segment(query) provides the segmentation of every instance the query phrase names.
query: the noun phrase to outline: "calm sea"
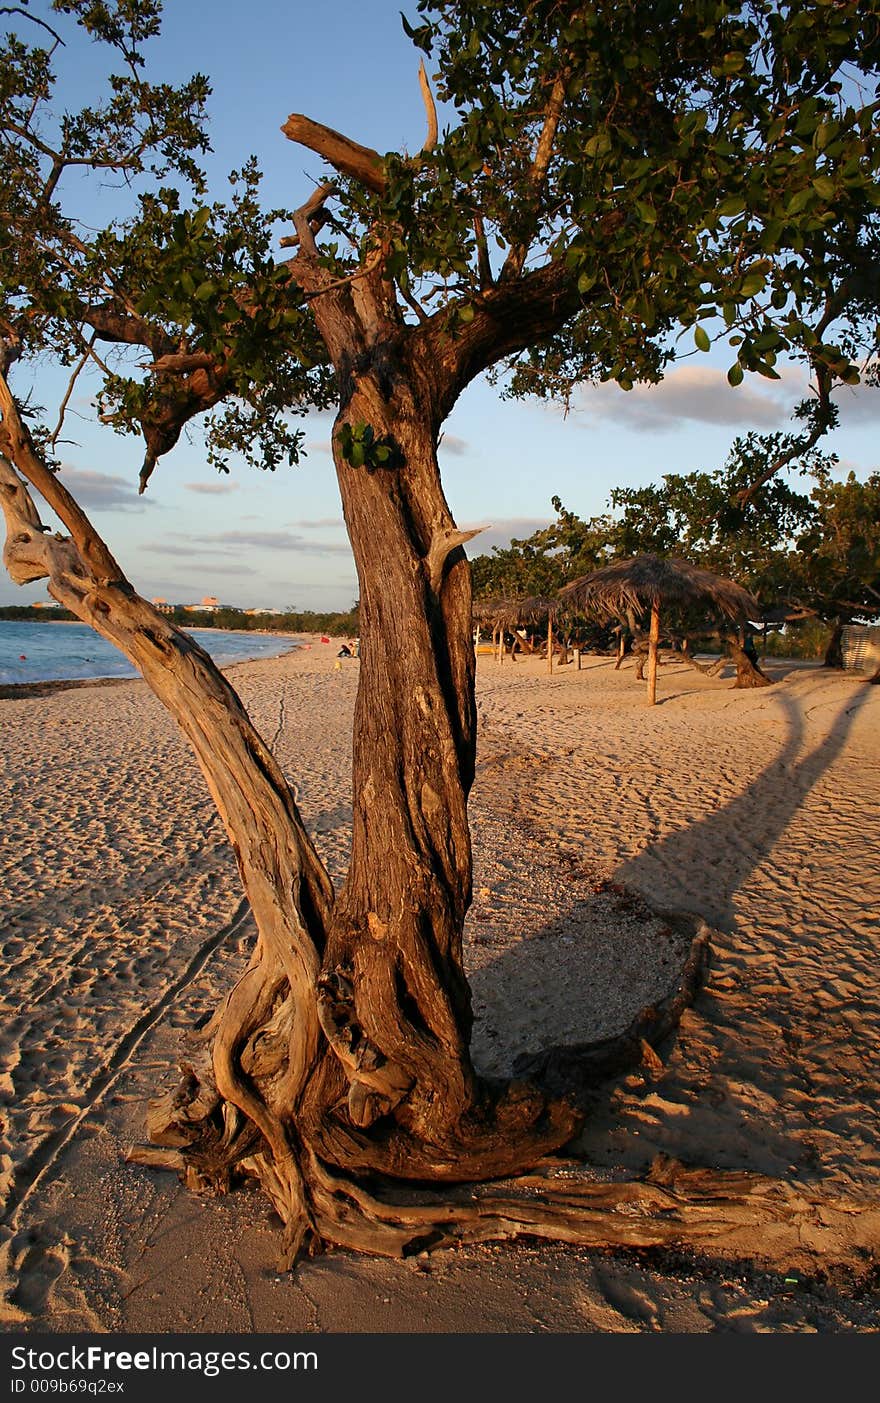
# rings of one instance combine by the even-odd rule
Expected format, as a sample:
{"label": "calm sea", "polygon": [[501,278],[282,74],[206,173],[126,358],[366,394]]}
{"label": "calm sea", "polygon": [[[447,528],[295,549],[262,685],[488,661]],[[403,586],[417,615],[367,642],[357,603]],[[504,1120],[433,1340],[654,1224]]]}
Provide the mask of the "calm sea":
{"label": "calm sea", "polygon": [[[131,664],[109,643],[84,624],[60,622],[0,621],[0,685],[31,682],[139,676]],[[190,629],[188,633],[221,665],[248,659],[277,656],[299,646],[288,636],[200,629]]]}

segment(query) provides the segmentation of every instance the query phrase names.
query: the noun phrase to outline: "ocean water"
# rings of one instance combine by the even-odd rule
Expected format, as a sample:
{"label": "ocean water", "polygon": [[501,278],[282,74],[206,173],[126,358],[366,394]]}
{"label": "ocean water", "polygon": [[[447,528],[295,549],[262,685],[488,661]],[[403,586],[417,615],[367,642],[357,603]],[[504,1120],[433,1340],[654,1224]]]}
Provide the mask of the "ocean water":
{"label": "ocean water", "polygon": [[[117,649],[84,624],[61,622],[0,621],[0,685],[60,680],[137,677],[138,673]],[[200,629],[186,630],[220,665],[248,659],[277,656],[299,646],[288,636]]]}

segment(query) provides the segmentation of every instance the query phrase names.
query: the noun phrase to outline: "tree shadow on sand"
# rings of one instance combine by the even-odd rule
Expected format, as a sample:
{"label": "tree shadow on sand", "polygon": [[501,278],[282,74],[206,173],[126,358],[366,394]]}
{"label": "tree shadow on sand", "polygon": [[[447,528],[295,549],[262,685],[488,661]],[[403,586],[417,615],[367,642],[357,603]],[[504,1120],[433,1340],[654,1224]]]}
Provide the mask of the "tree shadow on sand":
{"label": "tree shadow on sand", "polygon": [[649,894],[660,886],[669,887],[669,874],[675,874],[682,898],[676,904],[703,917],[718,929],[729,932],[736,928],[735,895],[787,830],[811,790],[843,751],[856,715],[871,696],[866,686],[840,708],[822,741],[802,756],[806,730],[804,715],[794,698],[781,690],[773,697],[787,716],[787,736],[780,753],[737,794],[714,813],[660,839],[615,869],[615,881]]}
{"label": "tree shadow on sand", "polygon": [[[614,870],[620,892],[669,890],[669,872],[679,872],[693,921],[705,918],[712,926],[712,973],[683,1022],[658,1048],[662,1061],[597,1085],[584,1079],[579,1090],[590,1115],[577,1147],[592,1161],[642,1169],[660,1151],[679,1160],[744,1168],[780,1177],[817,1178],[839,1167],[846,1176],[856,1160],[861,1177],[880,1178],[880,1107],[878,1103],[877,1028],[880,1015],[875,997],[858,1009],[860,1028],[853,1029],[852,1010],[831,1001],[821,982],[834,976],[822,932],[766,931],[760,923],[761,951],[736,933],[735,897],[791,824],[812,789],[844,750],[857,713],[871,696],[866,687],[844,702],[820,741],[805,752],[806,716],[795,700],[781,692],[776,697],[786,714],[787,734],[778,755],[720,810],[666,837]],[[493,973],[507,984],[509,1002],[543,1000],[552,1011],[554,999],[542,990],[543,945],[552,927],[502,956]],[[518,1071],[561,1085],[577,1083],[579,1046],[568,1043],[517,1060]],[[584,988],[586,1002],[594,997],[591,968],[571,972]],[[589,905],[569,918],[590,919]],[[799,960],[797,978],[785,977]]]}

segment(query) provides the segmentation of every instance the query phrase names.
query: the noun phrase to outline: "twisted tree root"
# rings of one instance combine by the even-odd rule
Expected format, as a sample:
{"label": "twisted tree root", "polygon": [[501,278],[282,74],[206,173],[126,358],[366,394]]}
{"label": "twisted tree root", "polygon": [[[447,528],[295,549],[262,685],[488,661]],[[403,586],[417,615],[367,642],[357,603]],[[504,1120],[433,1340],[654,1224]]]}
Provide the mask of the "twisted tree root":
{"label": "twisted tree root", "polygon": [[600,1249],[689,1249],[717,1259],[748,1259],[769,1269],[782,1267],[816,1275],[835,1267],[866,1272],[880,1257],[880,1207],[875,1200],[845,1200],[801,1185],[745,1173],[686,1167],[660,1156],[645,1179],[598,1182],[573,1163],[554,1174],[526,1176],[512,1182],[480,1186],[466,1195],[452,1190],[397,1202],[329,1173],[324,1166],[314,1165],[309,1176],[319,1231],[325,1239],[349,1250],[398,1257],[449,1246],[529,1237]]}

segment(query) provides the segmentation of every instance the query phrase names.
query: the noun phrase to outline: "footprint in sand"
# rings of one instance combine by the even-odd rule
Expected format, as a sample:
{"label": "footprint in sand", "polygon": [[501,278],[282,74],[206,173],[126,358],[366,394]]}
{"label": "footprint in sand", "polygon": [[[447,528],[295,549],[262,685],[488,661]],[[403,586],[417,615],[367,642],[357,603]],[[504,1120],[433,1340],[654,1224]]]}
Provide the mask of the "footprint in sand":
{"label": "footprint in sand", "polygon": [[615,1310],[626,1318],[655,1330],[662,1329],[662,1316],[658,1304],[639,1286],[620,1269],[614,1272],[598,1269],[596,1273],[597,1283],[607,1303]]}
{"label": "footprint in sand", "polygon": [[46,1312],[53,1287],[70,1264],[72,1241],[66,1237],[54,1242],[40,1240],[42,1235],[39,1230],[30,1230],[12,1243],[13,1261],[19,1280],[8,1298],[10,1303],[28,1315],[38,1316]]}

